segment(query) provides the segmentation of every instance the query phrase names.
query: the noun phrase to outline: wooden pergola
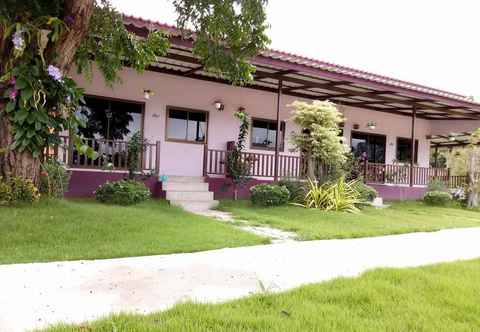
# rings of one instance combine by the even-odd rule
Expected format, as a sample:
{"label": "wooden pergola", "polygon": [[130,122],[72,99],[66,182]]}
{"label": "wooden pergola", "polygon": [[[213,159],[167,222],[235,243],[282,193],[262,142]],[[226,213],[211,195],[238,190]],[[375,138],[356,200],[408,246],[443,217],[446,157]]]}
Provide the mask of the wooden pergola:
{"label": "wooden pergola", "polygon": [[[321,61],[274,50],[264,50],[250,61],[257,68],[253,81],[243,87],[277,94],[276,113],[278,126],[280,122],[280,108],[282,95],[314,100],[328,100],[337,104],[380,112],[404,116],[411,118],[411,138],[413,143],[415,136],[416,119],[439,120],[480,120],[480,105],[465,96],[412,83],[370,73]],[[181,76],[206,81],[227,84],[232,84],[220,76],[206,71],[200,60],[192,54],[192,40],[182,38],[181,32],[173,26],[125,15],[124,20],[127,29],[140,36],[145,36],[150,30],[162,30],[170,35],[171,47],[165,56],[159,57],[155,65],[150,66],[148,70],[166,74]],[[275,180],[278,176],[279,131],[277,131],[275,155]],[[412,169],[415,158],[415,145],[412,143]]]}

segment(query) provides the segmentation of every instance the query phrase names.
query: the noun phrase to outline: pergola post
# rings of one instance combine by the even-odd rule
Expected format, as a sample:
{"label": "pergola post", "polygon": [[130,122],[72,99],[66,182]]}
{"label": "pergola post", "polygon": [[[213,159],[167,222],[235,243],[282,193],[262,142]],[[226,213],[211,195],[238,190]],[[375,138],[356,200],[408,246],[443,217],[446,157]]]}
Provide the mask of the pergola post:
{"label": "pergola post", "polygon": [[409,183],[410,187],[413,187],[414,183],[414,165],[416,152],[415,149],[415,128],[417,111],[416,106],[414,106],[412,112],[411,136],[411,151],[410,172],[410,179]]}
{"label": "pergola post", "polygon": [[280,149],[279,141],[281,136],[280,135],[280,128],[281,130],[280,121],[280,107],[282,92],[283,80],[279,78],[278,84],[277,99],[276,120],[276,132],[275,151],[274,172],[274,182],[278,181],[279,165],[279,147]]}

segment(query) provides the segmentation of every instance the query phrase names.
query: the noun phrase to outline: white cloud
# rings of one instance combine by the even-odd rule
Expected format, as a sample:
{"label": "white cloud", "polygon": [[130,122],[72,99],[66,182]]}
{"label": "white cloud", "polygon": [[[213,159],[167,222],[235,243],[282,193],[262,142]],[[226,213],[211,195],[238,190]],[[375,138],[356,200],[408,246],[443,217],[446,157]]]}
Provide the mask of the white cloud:
{"label": "white cloud", "polygon": [[[321,1],[309,0],[283,1],[271,0],[268,7],[268,20],[271,26],[269,34],[273,42],[270,47],[389,76],[454,92],[480,97],[480,50],[477,39],[480,2],[468,0],[404,0],[400,1],[388,0],[325,0]],[[176,16],[170,0],[112,0],[113,4],[122,12],[158,21],[174,24]]]}

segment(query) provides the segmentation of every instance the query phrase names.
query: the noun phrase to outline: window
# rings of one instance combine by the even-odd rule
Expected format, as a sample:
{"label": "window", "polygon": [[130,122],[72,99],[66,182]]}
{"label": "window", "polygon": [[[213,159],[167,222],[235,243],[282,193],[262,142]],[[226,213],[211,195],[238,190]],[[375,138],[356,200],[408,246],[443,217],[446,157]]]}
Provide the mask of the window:
{"label": "window", "polygon": [[198,143],[205,143],[206,139],[207,123],[207,113],[205,112],[181,109],[172,107],[167,109],[168,116],[167,123],[167,140]]}
{"label": "window", "polygon": [[352,132],[351,145],[353,154],[358,158],[362,156],[365,152],[368,158],[368,162],[377,163],[385,163],[386,137],[382,135],[376,135],[357,132]]}
{"label": "window", "polygon": [[[256,119],[252,119],[251,142],[251,148],[270,149],[275,149],[276,136],[276,132],[277,128],[276,121],[270,120]],[[279,148],[283,151],[284,147],[285,123],[283,120],[280,124],[280,137]]]}
{"label": "window", "polygon": [[[412,148],[411,139],[398,137],[397,140],[397,145],[396,158],[398,162],[410,162],[411,160],[411,156]],[[418,163],[418,140],[415,140],[415,158],[414,163]]]}
{"label": "window", "polygon": [[99,97],[87,96],[85,99],[85,105],[80,107],[77,111],[77,115],[85,121],[86,126],[79,128],[80,134],[87,138],[121,140],[127,140],[136,132],[142,130],[142,122],[143,104],[134,102],[117,100]]}

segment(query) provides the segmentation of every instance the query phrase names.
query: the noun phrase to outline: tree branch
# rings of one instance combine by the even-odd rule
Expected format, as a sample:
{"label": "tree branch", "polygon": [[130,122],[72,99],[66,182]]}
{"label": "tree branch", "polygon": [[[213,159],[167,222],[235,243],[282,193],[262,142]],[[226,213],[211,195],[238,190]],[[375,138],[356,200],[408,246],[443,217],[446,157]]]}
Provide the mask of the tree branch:
{"label": "tree branch", "polygon": [[67,22],[70,21],[69,29],[58,43],[54,51],[57,55],[55,63],[61,70],[65,72],[69,70],[74,60],[77,48],[78,48],[85,37],[88,31],[90,19],[93,13],[95,0],[65,0],[64,15]]}

